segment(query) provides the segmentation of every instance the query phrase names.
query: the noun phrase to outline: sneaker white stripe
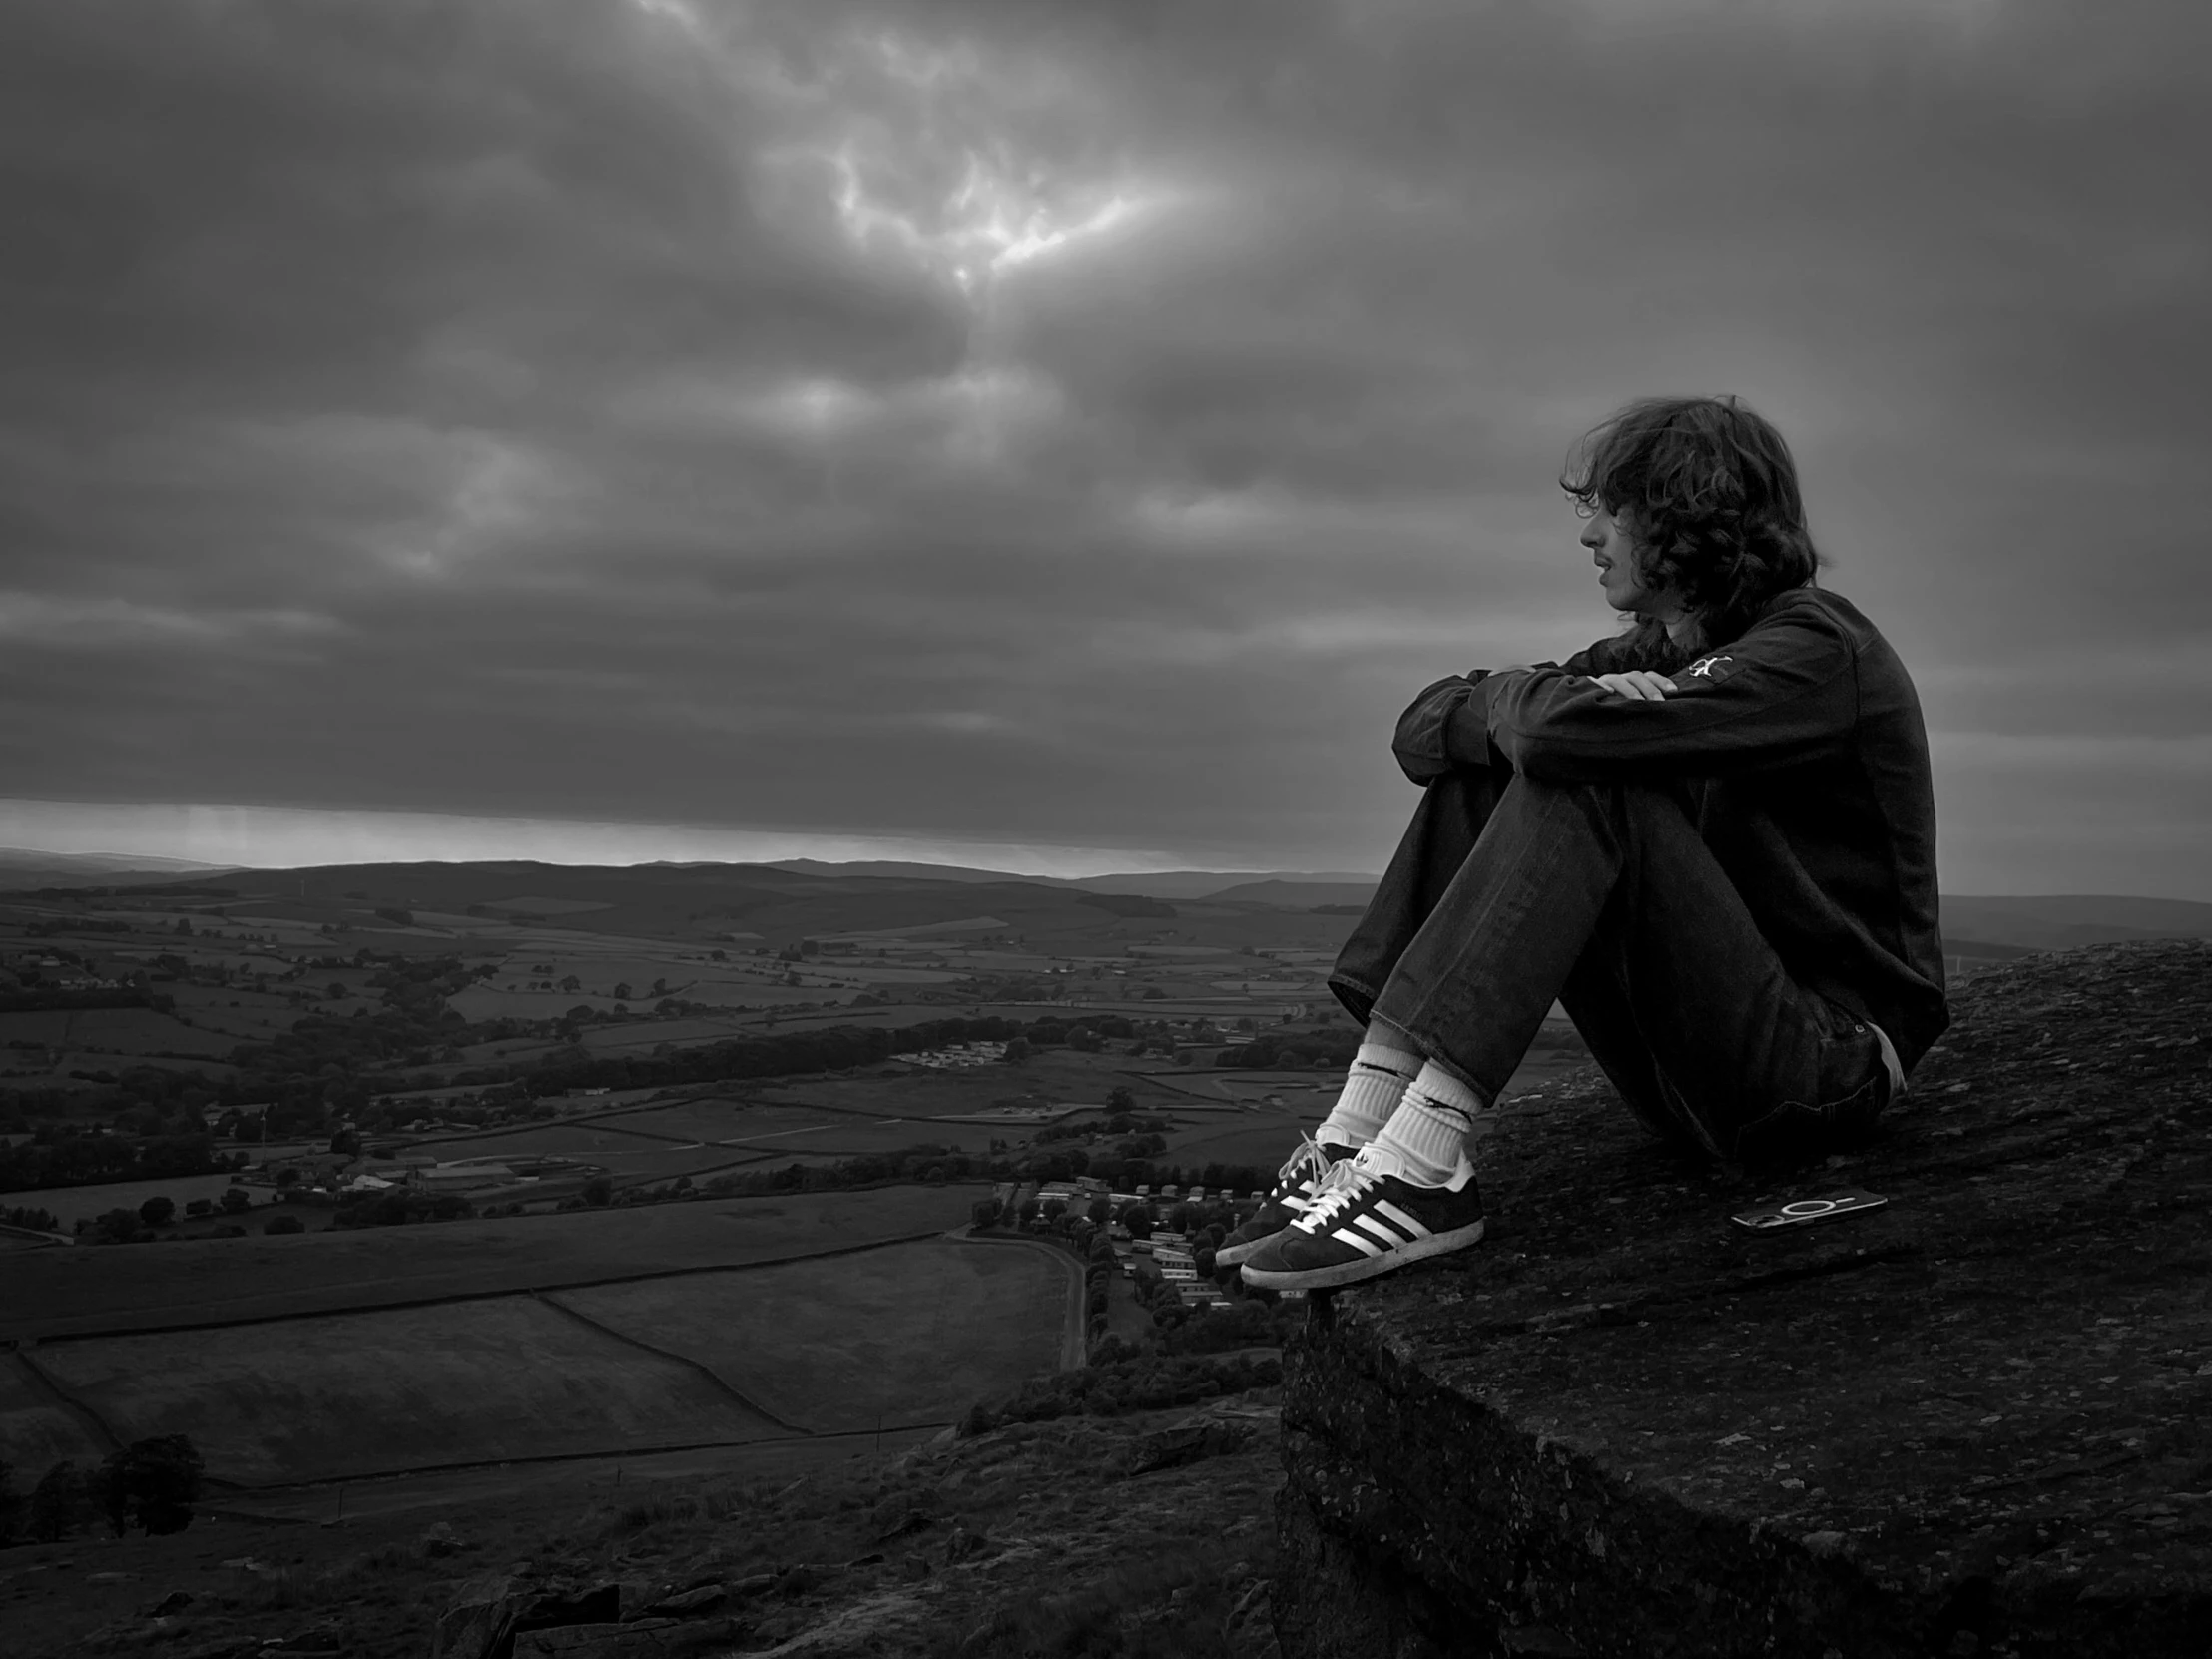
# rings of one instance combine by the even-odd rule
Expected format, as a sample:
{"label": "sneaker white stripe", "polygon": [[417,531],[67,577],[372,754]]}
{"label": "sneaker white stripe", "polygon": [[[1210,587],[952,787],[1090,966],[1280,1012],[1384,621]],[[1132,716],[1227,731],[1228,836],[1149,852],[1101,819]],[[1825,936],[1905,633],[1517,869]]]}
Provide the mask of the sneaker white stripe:
{"label": "sneaker white stripe", "polygon": [[1331,1236],[1337,1240],[1354,1247],[1369,1257],[1375,1257],[1383,1254],[1383,1247],[1349,1229],[1339,1229]]}
{"label": "sneaker white stripe", "polygon": [[1414,1217],[1386,1199],[1378,1198],[1375,1203],[1376,1211],[1386,1218],[1403,1232],[1410,1239],[1430,1236],[1431,1230]]}
{"label": "sneaker white stripe", "polygon": [[1382,1241],[1385,1247],[1394,1249],[1407,1242],[1407,1236],[1400,1234],[1373,1214],[1362,1214],[1352,1218],[1349,1225],[1363,1228]]}

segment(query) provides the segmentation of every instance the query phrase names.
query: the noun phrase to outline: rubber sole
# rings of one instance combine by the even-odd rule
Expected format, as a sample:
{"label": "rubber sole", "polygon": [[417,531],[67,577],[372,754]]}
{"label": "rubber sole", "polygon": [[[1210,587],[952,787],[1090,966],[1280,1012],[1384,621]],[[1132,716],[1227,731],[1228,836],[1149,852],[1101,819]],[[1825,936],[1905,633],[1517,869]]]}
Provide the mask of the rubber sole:
{"label": "rubber sole", "polygon": [[1290,1229],[1286,1227],[1264,1237],[1234,1244],[1225,1243],[1216,1253],[1215,1260],[1218,1266],[1238,1266],[1267,1245],[1273,1242]]}
{"label": "rubber sole", "polygon": [[1259,1269],[1246,1262],[1241,1269],[1241,1277],[1247,1285],[1274,1290],[1309,1290],[1333,1288],[1375,1278],[1414,1262],[1458,1251],[1481,1241],[1486,1224],[1479,1220],[1463,1227],[1431,1235],[1398,1248],[1315,1269]]}

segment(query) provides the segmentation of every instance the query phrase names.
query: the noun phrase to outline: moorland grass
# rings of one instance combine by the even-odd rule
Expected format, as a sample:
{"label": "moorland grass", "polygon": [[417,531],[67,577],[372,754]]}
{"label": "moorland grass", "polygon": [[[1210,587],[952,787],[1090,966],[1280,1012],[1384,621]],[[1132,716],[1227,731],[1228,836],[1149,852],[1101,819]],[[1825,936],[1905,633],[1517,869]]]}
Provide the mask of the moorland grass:
{"label": "moorland grass", "polygon": [[904,1185],[857,1191],[739,1197],[508,1219],[459,1221],[432,1226],[29,1252],[10,1260],[8,1295],[0,1306],[0,1340],[306,1315],[430,1298],[484,1295],[838,1251],[962,1225],[985,1184]]}
{"label": "moorland grass", "polygon": [[614,1329],[698,1360],[770,1411],[816,1432],[856,1431],[889,1424],[955,1420],[975,1397],[1056,1366],[1070,1285],[1063,1263],[1047,1251],[991,1249],[942,1240],[906,1244],[847,1258],[563,1293],[558,1302]]}

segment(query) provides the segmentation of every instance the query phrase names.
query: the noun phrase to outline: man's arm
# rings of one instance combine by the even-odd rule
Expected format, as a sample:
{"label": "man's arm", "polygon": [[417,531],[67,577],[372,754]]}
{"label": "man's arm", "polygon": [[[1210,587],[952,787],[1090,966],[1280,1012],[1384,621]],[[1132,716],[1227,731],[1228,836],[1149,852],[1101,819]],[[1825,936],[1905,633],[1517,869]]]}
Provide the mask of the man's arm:
{"label": "man's arm", "polygon": [[1508,764],[1492,745],[1489,733],[1491,700],[1515,677],[1547,670],[1587,676],[1609,660],[1613,641],[1601,641],[1571,656],[1564,664],[1515,665],[1493,670],[1475,669],[1463,676],[1451,676],[1424,688],[1400,716],[1393,735],[1393,753],[1408,779],[1423,786],[1454,768],[1500,766]]}
{"label": "man's arm", "polygon": [[1858,717],[1853,642],[1826,616],[1813,611],[1757,628],[1722,652],[1700,659],[1669,677],[1625,674],[1577,675],[1557,668],[1499,677],[1486,698],[1486,736],[1514,769],[1534,778],[1563,782],[1593,782],[1655,774],[1713,775],[1751,772],[1788,765],[1834,748],[1847,739]]}
{"label": "man's arm", "polygon": [[[1402,771],[1412,782],[1424,785],[1457,767],[1488,764],[1488,742],[1480,727],[1486,716],[1484,703],[1477,694],[1490,671],[1477,669],[1467,676],[1452,676],[1424,688],[1398,719],[1391,746]],[[1472,705],[1481,746],[1471,757],[1457,752],[1468,736],[1461,717]]]}

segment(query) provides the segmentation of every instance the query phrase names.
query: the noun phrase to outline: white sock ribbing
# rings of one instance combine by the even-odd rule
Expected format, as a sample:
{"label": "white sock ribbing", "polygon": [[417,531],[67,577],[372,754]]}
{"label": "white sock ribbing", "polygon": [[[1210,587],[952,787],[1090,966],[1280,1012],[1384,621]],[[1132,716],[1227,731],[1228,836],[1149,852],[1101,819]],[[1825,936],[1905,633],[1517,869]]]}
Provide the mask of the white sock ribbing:
{"label": "white sock ribbing", "polygon": [[1443,1186],[1457,1170],[1474,1117],[1488,1106],[1480,1095],[1452,1075],[1431,1062],[1425,1063],[1375,1140],[1377,1145],[1396,1155],[1405,1167],[1406,1179],[1420,1186]]}
{"label": "white sock ribbing", "polygon": [[1315,1136],[1317,1140],[1355,1148],[1365,1147],[1381,1131],[1423,1065],[1423,1056],[1370,1037],[1362,1043],[1351,1064],[1341,1095]]}

